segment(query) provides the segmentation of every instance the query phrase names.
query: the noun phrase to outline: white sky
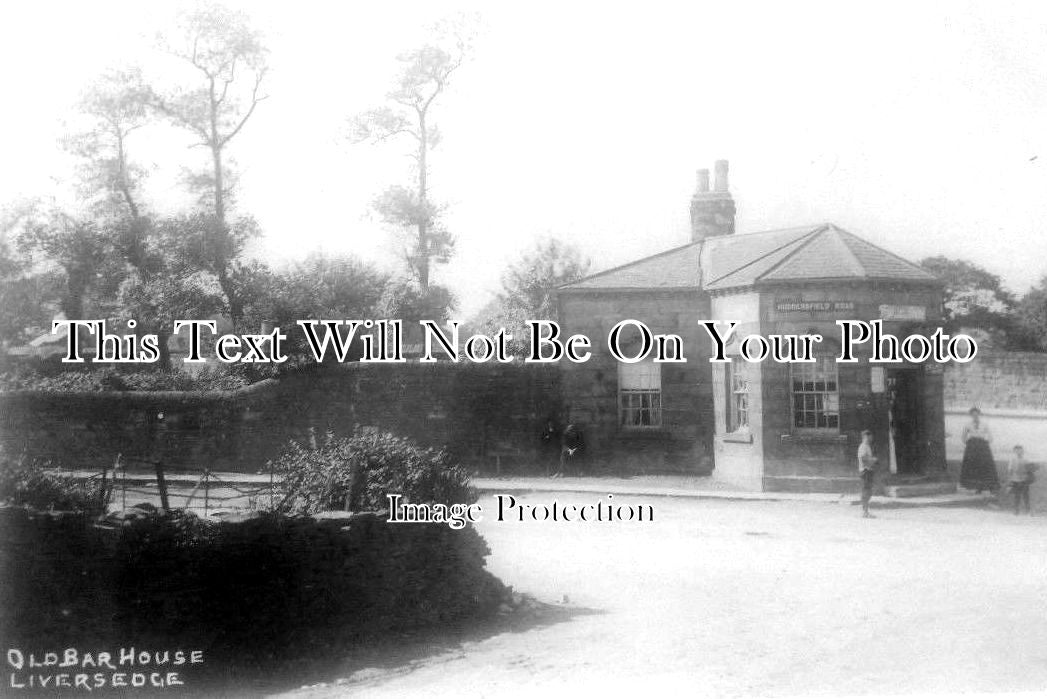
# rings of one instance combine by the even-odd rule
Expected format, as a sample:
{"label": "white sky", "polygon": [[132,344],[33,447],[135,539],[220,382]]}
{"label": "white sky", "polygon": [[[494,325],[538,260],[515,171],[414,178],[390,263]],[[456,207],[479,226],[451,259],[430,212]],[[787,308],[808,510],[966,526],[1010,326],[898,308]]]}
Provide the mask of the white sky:
{"label": "white sky", "polygon": [[[242,171],[239,207],[259,219],[265,233],[263,251],[275,259],[301,255],[311,249],[347,250],[383,266],[394,265],[389,236],[367,211],[370,200],[390,183],[410,183],[407,143],[379,148],[345,141],[346,118],[381,101],[396,68],[393,56],[420,43],[426,24],[460,9],[480,9],[484,23],[472,59],[462,68],[436,116],[445,138],[433,155],[431,176],[435,195],[450,203],[448,223],[459,239],[456,259],[436,275],[460,295],[460,318],[474,312],[498,289],[501,270],[542,234],[570,240],[592,258],[594,271],[684,243],[695,170],[728,157],[740,233],[829,220],[911,259],[939,253],[971,260],[1002,276],[1011,289],[1022,292],[1047,272],[1047,9],[1043,3],[664,3],[451,3],[434,0],[417,3],[230,3],[249,8],[271,51],[270,95],[231,150]],[[151,40],[178,8],[176,2],[23,2],[0,9],[0,204],[23,196],[63,194],[71,166],[56,142],[81,89],[107,66],[138,62],[150,73],[164,68]],[[179,168],[203,156],[170,129],[156,129],[132,144],[132,155],[155,167],[149,191],[158,206],[174,206]]]}

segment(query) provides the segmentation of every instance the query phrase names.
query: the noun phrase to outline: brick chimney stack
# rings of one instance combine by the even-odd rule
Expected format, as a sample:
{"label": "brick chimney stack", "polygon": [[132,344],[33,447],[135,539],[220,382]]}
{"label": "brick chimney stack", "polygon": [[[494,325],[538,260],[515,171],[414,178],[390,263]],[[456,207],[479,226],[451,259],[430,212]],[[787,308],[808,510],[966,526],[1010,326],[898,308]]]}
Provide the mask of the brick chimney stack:
{"label": "brick chimney stack", "polygon": [[728,160],[717,160],[714,165],[714,184],[710,192],[710,173],[708,169],[698,170],[696,191],[692,198],[690,207],[691,221],[691,242],[698,242],[710,237],[733,234],[735,230],[735,220],[736,208],[728,187]]}

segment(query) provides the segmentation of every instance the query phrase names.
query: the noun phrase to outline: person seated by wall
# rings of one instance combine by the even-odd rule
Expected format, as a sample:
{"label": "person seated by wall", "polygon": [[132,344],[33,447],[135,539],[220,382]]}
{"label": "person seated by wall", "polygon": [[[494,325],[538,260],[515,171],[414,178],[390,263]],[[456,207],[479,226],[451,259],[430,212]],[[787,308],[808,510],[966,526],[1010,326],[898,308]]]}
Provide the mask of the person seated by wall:
{"label": "person seated by wall", "polygon": [[579,466],[584,456],[584,436],[582,432],[574,423],[567,425],[562,434],[560,456],[560,465],[559,472],[553,477],[560,477],[566,475],[573,471],[577,475],[581,470]]}
{"label": "person seated by wall", "polygon": [[550,476],[553,466],[558,463],[560,452],[562,447],[561,442],[561,433],[554,419],[551,416],[546,422],[539,439],[539,457],[544,467],[545,475]]}

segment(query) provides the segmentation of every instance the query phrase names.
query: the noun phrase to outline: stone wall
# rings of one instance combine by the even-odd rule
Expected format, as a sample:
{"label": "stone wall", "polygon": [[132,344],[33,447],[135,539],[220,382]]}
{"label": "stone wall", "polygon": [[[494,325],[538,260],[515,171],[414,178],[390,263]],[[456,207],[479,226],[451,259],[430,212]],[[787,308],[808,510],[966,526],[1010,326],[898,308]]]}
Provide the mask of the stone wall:
{"label": "stone wall", "polygon": [[172,469],[200,470],[205,465],[216,470],[259,472],[293,439],[304,442],[327,433],[348,434],[358,425],[390,430],[427,445],[446,448],[463,461],[485,464],[496,453],[517,456],[520,463],[532,463],[546,419],[560,420],[560,377],[556,365],[355,365],[316,369],[229,392],[49,392],[19,391],[0,394],[0,442],[9,454],[23,454],[69,467],[97,468],[122,454],[125,460],[161,460]]}
{"label": "stone wall", "polygon": [[[225,393],[151,392],[12,392],[0,394],[0,443],[9,454],[25,453],[71,467],[111,465],[118,452],[126,459],[162,460],[170,467],[197,470],[205,464],[215,469],[257,472],[292,439],[304,441],[328,431],[345,435],[357,424],[393,430],[428,445],[447,447],[464,461],[492,467],[496,458],[506,468],[535,468],[540,433],[550,417],[562,426],[573,419],[585,432],[592,470],[668,471],[699,472],[710,467],[713,439],[713,377],[708,374],[708,339],[694,321],[709,312],[696,297],[683,294],[646,294],[627,302],[624,293],[579,295],[565,300],[564,334],[584,332],[593,340],[593,358],[586,364],[449,365],[346,366],[326,368]],[[1047,437],[1038,437],[1047,415],[1047,353],[981,353],[968,365],[948,365],[942,378],[950,425],[946,437],[950,460],[956,459],[958,430],[970,405],[978,405],[1002,431],[1010,412],[1021,414],[1007,441],[1022,440],[1033,457],[1047,459]],[[644,320],[655,332],[673,332],[683,336],[689,362],[663,365],[664,429],[627,432],[618,428],[617,363],[606,350],[606,334],[616,321],[631,317]],[[723,443],[715,455],[718,461],[735,452],[747,464],[758,443]],[[849,465],[854,440],[849,440],[838,461]],[[847,426],[848,434],[861,426]]]}
{"label": "stone wall", "polygon": [[[560,298],[561,329],[564,337],[581,332],[592,340],[592,356],[588,362],[575,364],[562,360],[563,389],[570,420],[584,427],[591,470],[597,473],[622,470],[631,472],[668,471],[698,472],[709,469],[713,431],[712,388],[708,361],[709,338],[696,321],[709,313],[708,298],[695,292],[589,292],[563,293]],[[626,319],[639,319],[655,334],[673,333],[682,338],[687,363],[665,363],[660,366],[663,411],[661,428],[619,428],[618,383],[619,363],[607,349],[607,336],[615,324]]]}
{"label": "stone wall", "polygon": [[994,409],[1047,411],[1047,353],[987,352],[980,351],[975,359],[967,364],[950,365],[945,372],[945,402],[948,407],[968,409],[976,405],[983,410]]}

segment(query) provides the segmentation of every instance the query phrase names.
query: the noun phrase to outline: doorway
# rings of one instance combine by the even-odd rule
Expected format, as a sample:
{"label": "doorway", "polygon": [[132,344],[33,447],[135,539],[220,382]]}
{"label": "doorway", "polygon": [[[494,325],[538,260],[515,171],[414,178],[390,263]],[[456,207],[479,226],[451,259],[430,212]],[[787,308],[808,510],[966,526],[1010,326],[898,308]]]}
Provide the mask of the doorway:
{"label": "doorway", "polygon": [[903,475],[922,473],[920,404],[922,373],[917,367],[889,370],[886,377],[888,404],[890,458],[891,472]]}

